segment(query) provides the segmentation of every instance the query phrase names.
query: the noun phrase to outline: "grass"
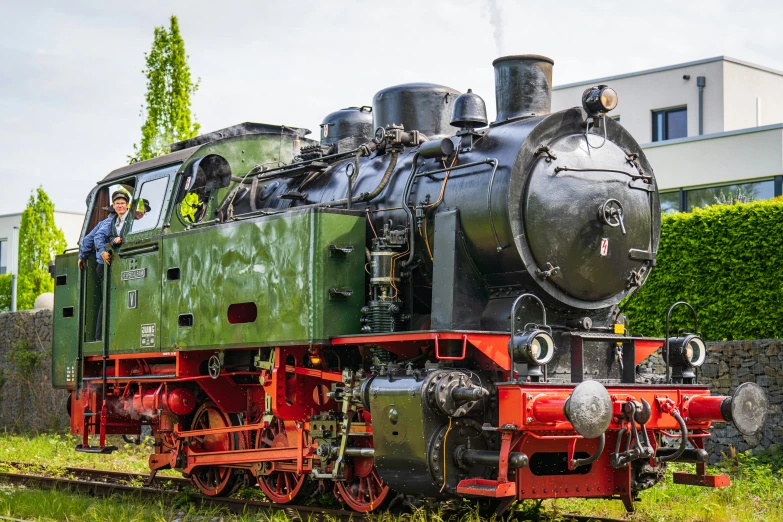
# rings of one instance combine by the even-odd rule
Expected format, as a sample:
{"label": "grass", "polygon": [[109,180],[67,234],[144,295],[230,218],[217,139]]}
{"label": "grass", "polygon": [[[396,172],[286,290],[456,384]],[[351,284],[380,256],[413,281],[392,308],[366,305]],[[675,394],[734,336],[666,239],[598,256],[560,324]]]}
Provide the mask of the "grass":
{"label": "grass", "polygon": [[[722,464],[708,468],[710,474],[727,473],[732,479],[732,487],[717,489],[683,486],[672,483],[673,471],[693,471],[693,465],[679,464],[669,466],[664,481],[647,491],[641,493],[641,500],[636,503],[637,512],[627,516],[620,501],[569,499],[547,500],[540,504],[529,500],[515,505],[518,520],[558,521],[563,513],[598,516],[648,522],[694,521],[737,522],[783,522],[783,453],[739,454],[732,452]],[[47,521],[113,521],[196,522],[261,520],[265,522],[283,522],[291,519],[282,512],[236,516],[213,510],[197,510],[184,495],[175,502],[129,497],[95,497],[63,491],[41,490],[6,486],[0,488],[0,516]],[[74,446],[80,441],[70,435],[50,434],[31,436],[0,434],[0,471],[4,471],[2,461],[19,461],[63,468],[71,466],[144,473],[148,471],[147,459],[151,449],[149,441],[138,445],[124,443],[121,439],[111,441],[121,449],[110,455],[74,453]],[[377,522],[477,522],[484,520],[466,502],[464,509],[436,512],[422,510],[404,515],[382,514],[376,517]],[[259,492],[252,488],[246,488],[239,493],[243,498],[258,498]],[[165,471],[175,477],[177,472]]]}
{"label": "grass", "polygon": [[7,487],[0,488],[0,516],[47,522],[169,522],[177,520],[181,522],[245,522],[263,520],[270,522],[284,522],[291,520],[283,513],[265,515],[261,514],[232,515],[220,510],[199,508],[185,501],[172,503],[133,496],[121,496],[95,497],[88,495],[63,491],[20,488],[11,489]]}
{"label": "grass", "polygon": [[[148,459],[152,451],[152,439],[148,437],[140,445],[125,443],[120,436],[109,436],[106,444],[112,444],[118,447],[118,451],[108,455],[83,453],[75,452],[74,447],[81,442],[81,438],[68,434],[51,433],[31,436],[0,433],[0,471],[4,471],[2,462],[25,462],[50,467],[79,467],[140,473],[149,473]],[[181,476],[177,473],[169,470],[159,471],[160,475]]]}
{"label": "grass", "polygon": [[565,512],[649,522],[700,521],[721,522],[783,522],[783,452],[766,452],[753,455],[748,452],[738,454],[732,451],[719,465],[708,467],[708,474],[728,474],[732,481],[731,487],[714,489],[673,484],[672,475],[675,471],[694,472],[694,465],[678,464],[669,466],[664,480],[654,487],[640,494],[641,501],[636,503],[636,513],[627,516],[620,501],[612,501],[564,499],[549,503],[550,513]]}

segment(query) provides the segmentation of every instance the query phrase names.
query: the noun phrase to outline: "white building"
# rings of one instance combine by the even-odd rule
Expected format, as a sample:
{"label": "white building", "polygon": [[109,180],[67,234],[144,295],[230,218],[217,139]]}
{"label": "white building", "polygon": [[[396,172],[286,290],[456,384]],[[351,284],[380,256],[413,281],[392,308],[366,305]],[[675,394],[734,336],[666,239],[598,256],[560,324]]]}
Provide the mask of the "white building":
{"label": "white building", "polygon": [[553,89],[552,112],[579,104],[583,90],[593,85],[608,84],[619,93],[619,105],[609,115],[619,121],[642,146],[654,170],[661,193],[661,203],[664,211],[686,210],[715,202],[716,196],[743,193],[760,200],[783,195],[783,72],[728,57],[723,56],[692,62],[558,86]]}
{"label": "white building", "polygon": [[[16,256],[11,255],[12,240],[18,248],[19,241],[18,234],[18,228],[20,228],[22,213],[0,215],[0,274],[16,271],[9,266],[9,262],[18,261],[18,249]],[[74,248],[78,246],[78,242],[85,216],[83,213],[54,211],[55,225],[63,231],[67,244],[67,248]],[[14,236],[14,227],[18,227]]]}

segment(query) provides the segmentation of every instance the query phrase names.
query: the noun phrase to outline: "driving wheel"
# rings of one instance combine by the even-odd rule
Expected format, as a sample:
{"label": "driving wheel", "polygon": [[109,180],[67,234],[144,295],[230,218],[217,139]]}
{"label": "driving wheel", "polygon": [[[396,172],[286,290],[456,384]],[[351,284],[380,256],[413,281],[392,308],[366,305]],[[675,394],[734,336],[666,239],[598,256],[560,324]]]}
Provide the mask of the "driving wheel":
{"label": "driving wheel", "polygon": [[[307,475],[297,473],[295,460],[271,463],[278,467],[267,474],[258,474],[258,482],[261,489],[271,502],[282,504],[290,503],[298,499],[304,499],[309,497],[317,486],[316,482],[309,479]],[[286,430],[285,422],[281,419],[275,418],[270,423],[268,427],[261,430],[256,434],[255,448],[259,449],[297,446],[296,439],[299,430],[292,423],[289,427],[290,432]],[[304,447],[308,446],[310,442],[309,436],[305,433]]]}
{"label": "driving wheel", "polygon": [[[340,497],[349,507],[358,512],[367,513],[385,506],[387,500],[390,500],[390,489],[381,478],[375,466],[373,457],[350,457],[346,465],[346,480],[336,482],[335,486]],[[372,437],[351,437],[352,447],[369,448],[373,447]],[[356,412],[355,422],[370,422],[370,414],[362,409]]]}
{"label": "driving wheel", "polygon": [[[203,466],[195,469],[191,477],[192,482],[204,495],[217,497],[229,495],[235,488],[241,478],[242,474],[231,468],[220,466]],[[192,425],[192,430],[201,430],[232,427],[239,424],[238,418],[234,415],[227,414],[219,409],[214,402],[207,401],[195,413]],[[191,438],[190,450],[195,453],[202,452],[232,451],[240,449],[240,441],[238,433],[218,433]]]}

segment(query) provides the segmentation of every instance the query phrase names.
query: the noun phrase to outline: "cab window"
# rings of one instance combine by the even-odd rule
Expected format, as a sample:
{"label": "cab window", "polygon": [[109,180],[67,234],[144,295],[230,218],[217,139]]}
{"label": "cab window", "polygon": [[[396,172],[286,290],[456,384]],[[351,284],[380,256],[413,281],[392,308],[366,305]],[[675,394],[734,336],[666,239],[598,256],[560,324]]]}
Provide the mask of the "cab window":
{"label": "cab window", "polygon": [[134,178],[130,178],[108,186],[99,187],[94,197],[93,204],[86,221],[86,226],[83,230],[83,236],[92,231],[95,227],[99,223],[114,213],[110,199],[112,194],[116,191],[121,190],[130,195],[131,199],[129,203],[129,209],[132,204],[132,197],[136,183]]}
{"label": "cab window", "polygon": [[133,222],[131,228],[130,233],[136,233],[156,228],[159,223],[163,204],[169,179],[168,177],[163,177],[143,182],[141,185],[140,191],[135,199],[129,207],[132,212]]}

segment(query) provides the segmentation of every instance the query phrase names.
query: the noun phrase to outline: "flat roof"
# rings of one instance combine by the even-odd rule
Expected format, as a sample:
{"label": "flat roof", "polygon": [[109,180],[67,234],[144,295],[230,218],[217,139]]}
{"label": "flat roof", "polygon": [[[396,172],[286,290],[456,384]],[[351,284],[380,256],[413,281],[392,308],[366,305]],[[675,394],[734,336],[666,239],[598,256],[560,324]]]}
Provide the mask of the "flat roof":
{"label": "flat roof", "polygon": [[687,137],[648,143],[640,145],[642,149],[646,149],[674,145],[685,143],[707,140],[732,136],[763,132],[778,129],[783,129],[783,123],[777,123],[768,125],[721,132],[709,134]]}
{"label": "flat roof", "polygon": [[555,86],[552,90],[559,90],[579,86],[604,82],[665,71],[693,66],[720,61],[726,61],[778,75],[783,76],[783,71],[777,70],[727,56],[719,56],[715,57],[688,62],[656,68],[593,79]]}

